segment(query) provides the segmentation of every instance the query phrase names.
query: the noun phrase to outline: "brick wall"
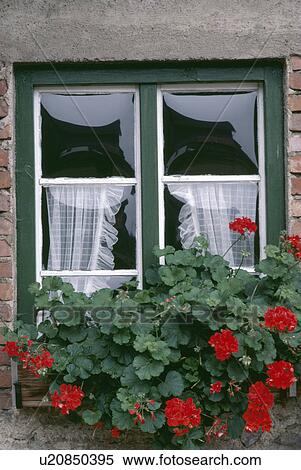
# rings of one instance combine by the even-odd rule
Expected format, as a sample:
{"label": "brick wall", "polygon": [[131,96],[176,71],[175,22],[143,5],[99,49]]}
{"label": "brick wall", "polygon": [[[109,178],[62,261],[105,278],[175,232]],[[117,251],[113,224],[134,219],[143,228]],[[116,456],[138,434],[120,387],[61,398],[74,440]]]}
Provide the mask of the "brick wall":
{"label": "brick wall", "polygon": [[289,127],[288,138],[288,160],[289,182],[288,187],[289,193],[288,204],[289,218],[289,232],[301,234],[301,56],[292,56],[289,64],[288,87],[288,123]]}
{"label": "brick wall", "polygon": [[[13,238],[14,226],[12,208],[12,190],[11,183],[12,179],[11,138],[11,118],[12,108],[11,104],[12,96],[12,76],[10,68],[0,63],[0,346],[3,342],[3,338],[1,334],[1,326],[11,323],[13,312],[13,261],[12,257],[13,249]],[[5,353],[0,352],[0,410],[12,407],[11,386],[11,376],[10,361]]]}

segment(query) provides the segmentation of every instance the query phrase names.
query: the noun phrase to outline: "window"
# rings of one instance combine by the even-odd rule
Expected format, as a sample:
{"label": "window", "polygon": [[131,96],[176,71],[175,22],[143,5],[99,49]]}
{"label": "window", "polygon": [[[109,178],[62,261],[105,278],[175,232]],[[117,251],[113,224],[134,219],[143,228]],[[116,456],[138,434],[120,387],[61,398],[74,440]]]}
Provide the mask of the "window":
{"label": "window", "polygon": [[131,88],[70,88],[68,92],[63,87],[55,89],[39,88],[35,90],[36,144],[35,148],[36,178],[36,219],[37,239],[36,276],[38,280],[46,276],[60,275],[64,281],[72,283],[75,289],[89,295],[98,289],[107,287],[116,288],[135,277],[141,283],[141,237],[140,206],[139,100],[137,88]]}
{"label": "window", "polygon": [[228,228],[229,222],[236,217],[247,216],[258,221],[259,231],[254,238],[227,252],[227,257],[232,266],[239,266],[242,249],[251,253],[244,260],[243,267],[251,271],[259,258],[264,256],[263,248],[267,242],[274,242],[285,225],[281,97],[282,69],[278,64],[259,63],[249,69],[246,65],[224,66],[214,64],[204,67],[194,65],[182,68],[158,66],[153,68],[79,67],[74,66],[36,69],[25,66],[16,66],[16,133],[18,300],[19,311],[28,319],[32,317],[32,300],[26,289],[29,284],[46,276],[59,275],[73,284],[76,289],[91,294],[94,290],[104,287],[116,288],[129,279],[136,278],[142,287],[144,270],[155,261],[152,251],[154,245],[172,244],[178,248],[193,246],[196,234],[207,233],[211,252],[223,254],[233,240]]}
{"label": "window", "polygon": [[160,114],[158,130],[159,134],[159,192],[161,212],[160,222],[160,243],[162,247],[168,244],[180,248],[191,248],[194,244],[196,236],[202,233],[208,238],[210,251],[214,254],[224,254],[238,237],[228,231],[229,223],[237,217],[245,216],[257,221],[259,228],[259,237],[252,236],[234,245],[226,254],[226,258],[233,267],[240,265],[242,250],[250,255],[243,258],[243,267],[252,270],[266,243],[265,182],[263,128],[263,111],[262,88],[258,84],[222,84],[161,86],[158,92],[158,107]]}

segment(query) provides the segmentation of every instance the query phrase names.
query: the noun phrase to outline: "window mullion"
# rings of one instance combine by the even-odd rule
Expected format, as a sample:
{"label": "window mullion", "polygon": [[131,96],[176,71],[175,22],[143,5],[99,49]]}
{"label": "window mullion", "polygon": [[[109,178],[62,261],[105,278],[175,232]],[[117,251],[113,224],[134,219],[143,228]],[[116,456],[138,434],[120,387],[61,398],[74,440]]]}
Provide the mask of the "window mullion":
{"label": "window mullion", "polygon": [[143,271],[156,260],[152,252],[153,246],[159,244],[158,207],[158,180],[157,131],[157,86],[152,84],[144,84],[140,86],[140,106],[141,140],[141,168],[142,190],[142,235],[143,257]]}

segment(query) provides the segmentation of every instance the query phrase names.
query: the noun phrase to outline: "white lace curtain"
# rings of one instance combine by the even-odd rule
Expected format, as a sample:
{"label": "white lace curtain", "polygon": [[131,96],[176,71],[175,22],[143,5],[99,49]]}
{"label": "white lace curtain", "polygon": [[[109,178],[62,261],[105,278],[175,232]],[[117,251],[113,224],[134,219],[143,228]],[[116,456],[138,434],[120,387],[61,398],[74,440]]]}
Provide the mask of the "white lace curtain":
{"label": "white lace curtain", "polygon": [[[47,270],[59,271],[66,270],[114,270],[113,246],[117,241],[117,231],[114,227],[116,214],[120,209],[124,188],[119,186],[99,185],[62,185],[46,187],[46,191],[48,210],[50,247]],[[83,276],[79,277],[65,277],[64,281],[71,282],[76,290],[89,294],[95,290],[108,286],[109,279],[95,276]]]}
{"label": "white lace curtain", "polygon": [[[221,183],[209,182],[200,183],[172,183],[167,185],[171,195],[184,203],[179,214],[179,232],[182,245],[185,249],[193,246],[197,235],[202,234],[207,236],[211,253],[223,255],[233,242],[239,235],[229,231],[229,222],[233,220],[237,217],[248,217],[255,221],[258,188],[256,182],[225,182]],[[244,259],[243,266],[248,268],[254,266],[254,234],[249,237],[237,243],[227,254],[225,258],[228,260],[231,266],[238,266],[241,261],[241,253],[244,249],[252,254]]]}

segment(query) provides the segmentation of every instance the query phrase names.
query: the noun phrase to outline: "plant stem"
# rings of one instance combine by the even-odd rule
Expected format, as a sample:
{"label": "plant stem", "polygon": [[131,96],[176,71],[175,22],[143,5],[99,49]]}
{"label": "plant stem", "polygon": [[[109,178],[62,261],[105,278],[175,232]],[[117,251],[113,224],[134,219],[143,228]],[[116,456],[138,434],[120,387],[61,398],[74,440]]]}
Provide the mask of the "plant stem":
{"label": "plant stem", "polygon": [[235,247],[236,242],[237,244],[239,240],[240,241],[244,235],[245,234],[240,234],[240,235],[229,247],[222,256],[224,258],[227,253],[233,248],[234,245]]}

